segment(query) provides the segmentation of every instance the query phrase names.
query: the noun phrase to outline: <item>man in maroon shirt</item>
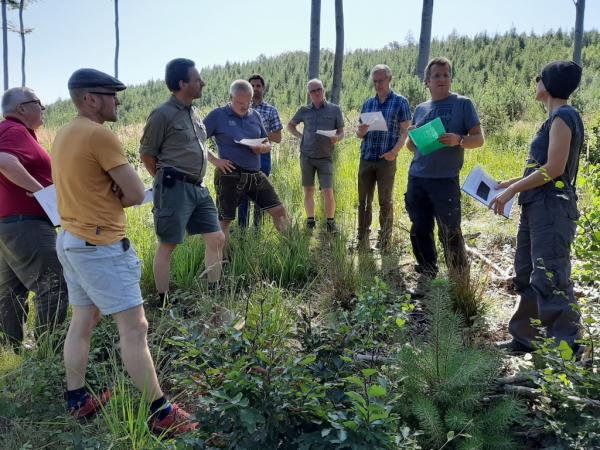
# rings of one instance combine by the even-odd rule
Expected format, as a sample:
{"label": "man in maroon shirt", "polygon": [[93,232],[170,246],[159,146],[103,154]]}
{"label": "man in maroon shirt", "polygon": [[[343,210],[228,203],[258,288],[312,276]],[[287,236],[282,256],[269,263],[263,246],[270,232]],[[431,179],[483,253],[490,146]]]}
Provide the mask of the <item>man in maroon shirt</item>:
{"label": "man in maroon shirt", "polygon": [[43,147],[39,145],[35,132],[43,123],[43,105],[31,89],[18,87],[7,90],[2,97],[2,109],[5,120],[0,123],[0,343],[6,341],[18,349],[23,339],[23,328],[27,317],[29,292],[35,292],[34,302],[36,306],[37,318],[36,337],[64,320],[68,301],[62,270],[55,251],[56,233],[49,219],[32,194],[52,183],[50,157]]}

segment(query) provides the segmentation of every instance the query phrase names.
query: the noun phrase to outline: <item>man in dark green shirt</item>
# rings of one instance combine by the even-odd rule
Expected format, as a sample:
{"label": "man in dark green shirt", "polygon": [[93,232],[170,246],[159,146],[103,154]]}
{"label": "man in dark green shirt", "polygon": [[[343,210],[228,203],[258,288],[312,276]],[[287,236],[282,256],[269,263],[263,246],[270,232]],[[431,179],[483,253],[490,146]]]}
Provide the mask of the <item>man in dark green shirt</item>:
{"label": "man in dark green shirt", "polygon": [[207,165],[206,130],[197,110],[192,104],[193,100],[200,98],[204,84],[192,60],[178,58],[167,63],[165,81],[172,94],[169,100],[155,109],[148,118],[141,141],[140,154],[145,167],[154,178],[154,224],[159,243],[154,260],[154,272],[156,287],[162,302],[169,287],[171,255],[177,245],[183,242],[185,231],[189,234],[201,234],[205,241],[205,263],[209,284],[215,284],[220,280],[224,237],[219,225],[216,207],[203,181]]}

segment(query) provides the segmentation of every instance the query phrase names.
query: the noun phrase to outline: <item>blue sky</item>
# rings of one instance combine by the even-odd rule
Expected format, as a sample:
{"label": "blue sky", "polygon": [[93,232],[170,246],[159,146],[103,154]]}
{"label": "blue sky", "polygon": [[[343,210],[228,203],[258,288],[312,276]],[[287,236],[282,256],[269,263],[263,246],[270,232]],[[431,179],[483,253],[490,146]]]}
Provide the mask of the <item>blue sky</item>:
{"label": "blue sky", "polygon": [[[120,34],[121,42],[119,78],[127,84],[139,84],[151,79],[163,79],[165,62],[175,57],[187,57],[195,60],[199,67],[254,59],[261,54],[269,56],[292,50],[308,50],[309,38],[310,0],[256,0],[252,2],[241,0],[120,0]],[[25,11],[25,26],[35,29],[27,37],[27,84],[47,103],[68,95],[66,83],[72,71],[82,67],[93,67],[113,74],[114,42],[114,0],[38,0]],[[518,31],[541,33],[550,29],[572,30],[575,20],[575,8],[572,0],[434,0],[433,36],[443,37],[455,30],[460,34],[472,35],[484,31],[490,33],[503,32],[513,27]],[[405,42],[410,33],[418,41],[422,1],[418,0],[344,0],[346,51],[362,48],[380,48],[393,41]],[[322,0],[321,33],[321,48],[335,47],[334,0]],[[9,32],[9,86],[19,85],[21,49],[18,35]],[[585,30],[598,29],[600,14],[600,0],[588,0],[586,5]],[[18,25],[18,11],[8,11],[9,21]]]}

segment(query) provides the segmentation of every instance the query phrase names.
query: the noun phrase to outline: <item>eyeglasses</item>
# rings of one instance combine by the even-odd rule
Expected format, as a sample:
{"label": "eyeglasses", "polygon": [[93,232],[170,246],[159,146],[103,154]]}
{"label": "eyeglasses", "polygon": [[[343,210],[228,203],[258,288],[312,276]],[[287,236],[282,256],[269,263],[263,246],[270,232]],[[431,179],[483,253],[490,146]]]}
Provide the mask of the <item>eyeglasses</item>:
{"label": "eyeglasses", "polygon": [[310,90],[309,89],[309,93],[311,93],[311,94],[323,91],[323,88],[321,87],[317,88],[314,89]]}
{"label": "eyeglasses", "polygon": [[34,103],[38,105],[41,109],[45,109],[45,108],[39,99],[34,99],[36,100],[25,101],[27,102],[22,102],[21,105],[29,104]]}
{"label": "eyeglasses", "polygon": [[537,75],[535,78],[535,82],[537,83],[542,79],[541,75]]}
{"label": "eyeglasses", "polygon": [[89,91],[90,94],[94,94],[99,95],[108,96],[112,97],[116,99],[117,97],[117,93],[115,92],[105,92]]}

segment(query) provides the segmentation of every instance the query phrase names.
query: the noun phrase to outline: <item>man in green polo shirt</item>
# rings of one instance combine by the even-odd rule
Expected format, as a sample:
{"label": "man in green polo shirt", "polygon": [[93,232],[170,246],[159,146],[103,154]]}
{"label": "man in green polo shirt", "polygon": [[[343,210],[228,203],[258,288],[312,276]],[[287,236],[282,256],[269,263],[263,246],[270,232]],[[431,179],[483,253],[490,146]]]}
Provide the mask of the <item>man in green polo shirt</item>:
{"label": "man in green polo shirt", "polygon": [[[334,216],[335,212],[335,203],[333,191],[333,153],[335,144],[343,139],[344,133],[344,125],[342,113],[340,107],[325,100],[325,91],[321,80],[313,79],[308,82],[307,86],[310,99],[310,104],[301,107],[289,122],[287,128],[290,133],[301,140],[300,149],[300,158],[302,178],[302,182],[304,189],[304,204],[307,216],[307,228],[312,230],[315,226],[314,180],[316,172],[319,178],[319,184],[324,200],[328,232],[335,232]],[[302,134],[297,130],[297,126],[301,121],[304,125]]]}
{"label": "man in green polo shirt", "polygon": [[215,286],[221,277],[222,253],[225,239],[219,225],[216,207],[203,181],[207,169],[206,130],[198,111],[192,104],[193,100],[200,98],[204,84],[192,60],[179,58],[169,62],[166,67],[165,81],[172,94],[169,100],[155,109],[148,118],[141,141],[140,154],[145,167],[154,178],[153,190],[154,200],[154,224],[159,243],[154,260],[154,273],[156,286],[160,300],[164,302],[169,286],[171,255],[177,245],[183,243],[185,231],[190,235],[201,234],[205,242],[205,263],[209,286]]}

